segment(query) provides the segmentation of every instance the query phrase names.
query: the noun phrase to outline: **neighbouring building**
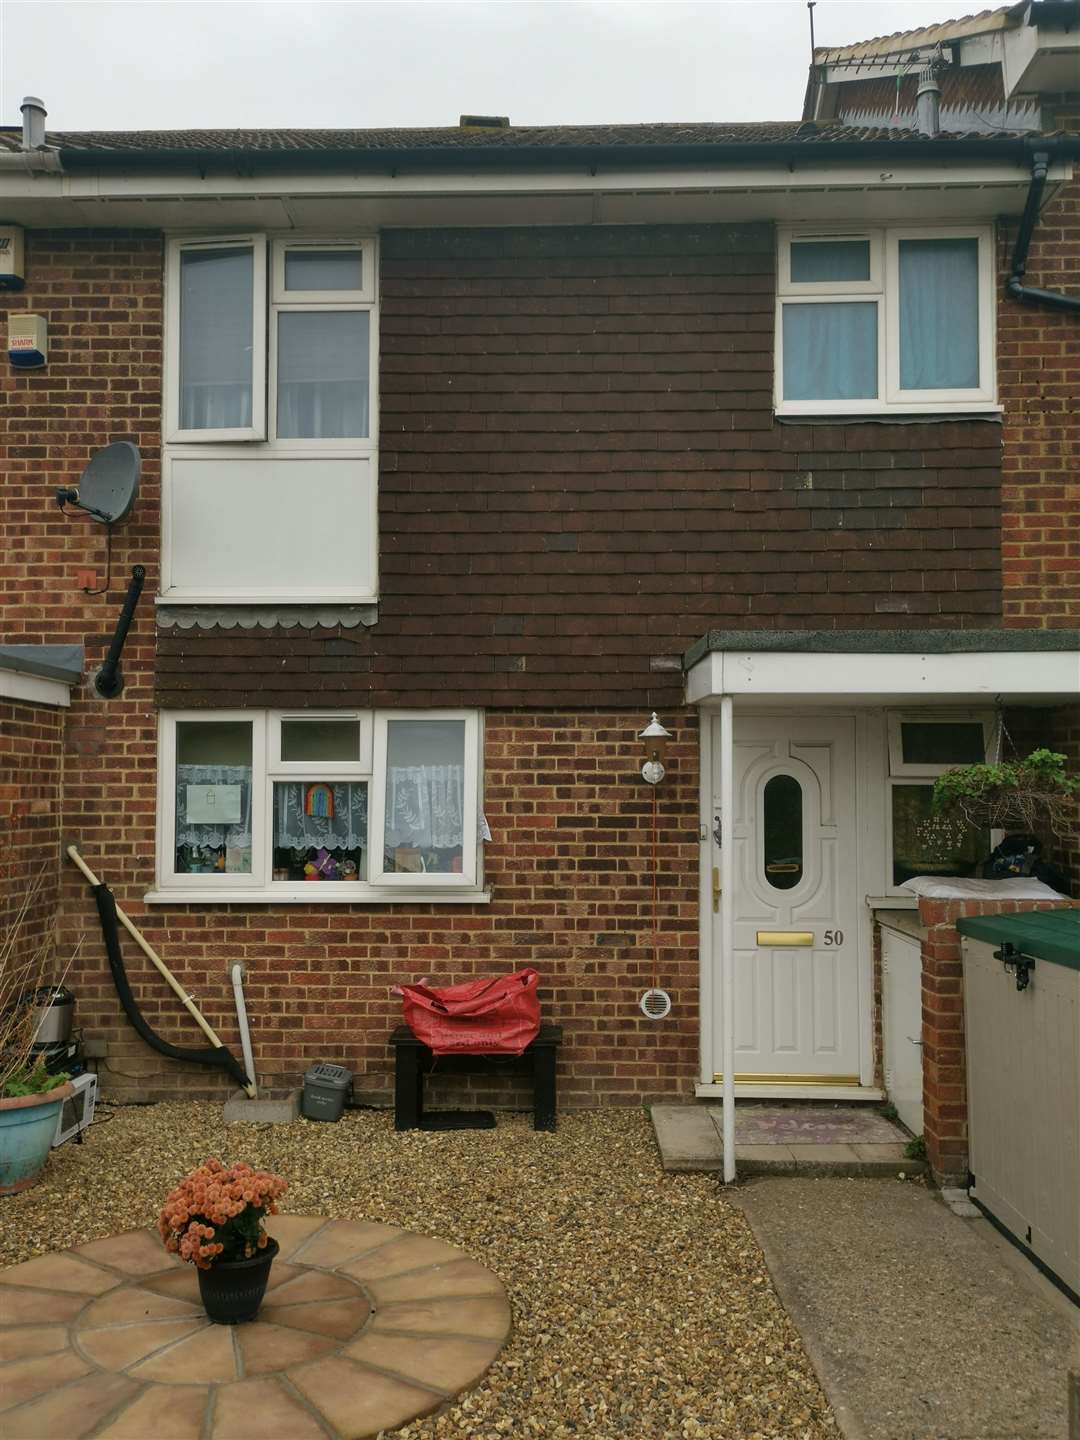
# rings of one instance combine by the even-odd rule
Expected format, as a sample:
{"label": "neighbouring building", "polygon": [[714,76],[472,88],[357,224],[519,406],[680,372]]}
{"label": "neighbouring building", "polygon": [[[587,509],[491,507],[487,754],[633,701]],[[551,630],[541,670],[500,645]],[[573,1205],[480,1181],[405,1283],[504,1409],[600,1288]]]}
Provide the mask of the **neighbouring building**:
{"label": "neighbouring building", "polygon": [[[349,1064],[364,1099],[388,1098],[395,981],[427,974],[437,982],[530,963],[542,972],[544,1012],[563,1024],[560,1103],[581,1106],[717,1094],[721,1075],[720,944],[731,924],[737,1094],[876,1099],[884,1093],[879,911],[917,910],[900,885],[920,872],[972,873],[979,845],[926,839],[930,786],[947,764],[1045,742],[1080,758],[1080,552],[1078,508],[1080,4],[1032,3],[815,56],[803,118],[793,122],[524,128],[477,115],[441,130],[44,132],[40,101],[24,105],[24,129],[0,131],[0,222],[24,243],[25,287],[0,294],[5,327],[32,314],[47,324],[46,363],[1,374],[6,542],[0,689],[11,709],[2,792],[13,813],[4,877],[16,887],[73,840],[230,1044],[237,1032],[227,968],[242,960],[259,1082],[282,1090],[318,1059]],[[86,882],[65,863],[55,922],[62,952],[84,938],[72,984],[107,1093],[117,1098],[224,1097],[228,1081],[147,1050],[119,1010]],[[959,986],[945,935],[935,932],[923,961],[922,1014],[928,1138],[939,1174],[963,1168],[964,1126]],[[53,496],[113,441],[140,447],[142,486],[130,517],[112,531]],[[652,804],[637,737],[654,709],[674,736],[658,793],[658,944],[654,946]],[[125,953],[147,1019],[179,1044],[193,1031],[177,1001],[130,943]],[[112,700],[93,688],[135,564],[147,575]],[[671,1015],[652,1021],[637,1002],[653,982],[672,994]],[[720,895],[721,841],[734,853],[734,894]],[[1080,887],[1080,839],[1057,856]],[[719,809],[725,765],[734,786],[729,824]]]}

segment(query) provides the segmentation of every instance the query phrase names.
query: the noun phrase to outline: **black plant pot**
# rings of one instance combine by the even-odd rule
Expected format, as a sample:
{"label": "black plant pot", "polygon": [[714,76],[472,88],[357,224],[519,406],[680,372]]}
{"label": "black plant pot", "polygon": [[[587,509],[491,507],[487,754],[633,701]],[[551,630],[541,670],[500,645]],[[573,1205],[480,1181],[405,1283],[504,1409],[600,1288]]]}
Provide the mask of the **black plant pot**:
{"label": "black plant pot", "polygon": [[234,1324],[254,1319],[262,1302],[267,1285],[272,1262],[279,1249],[277,1241],[271,1238],[266,1247],[248,1259],[215,1263],[210,1269],[198,1269],[198,1276],[202,1302],[210,1321],[219,1324]]}

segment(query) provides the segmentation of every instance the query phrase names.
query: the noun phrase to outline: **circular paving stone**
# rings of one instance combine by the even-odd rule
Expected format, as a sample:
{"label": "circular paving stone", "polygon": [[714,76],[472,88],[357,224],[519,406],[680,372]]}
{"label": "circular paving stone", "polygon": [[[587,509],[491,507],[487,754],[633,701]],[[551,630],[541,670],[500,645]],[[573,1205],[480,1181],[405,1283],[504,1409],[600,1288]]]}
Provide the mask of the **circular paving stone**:
{"label": "circular paving stone", "polygon": [[0,1434],[24,1440],[283,1440],[361,1440],[435,1410],[486,1372],[510,1332],[510,1311],[503,1285],[493,1273],[442,1241],[383,1225],[318,1217],[276,1216],[266,1224],[281,1246],[257,1320],[235,1327],[211,1325],[201,1307],[196,1271],[165,1252],[155,1231],[140,1230],[35,1259],[0,1273]]}

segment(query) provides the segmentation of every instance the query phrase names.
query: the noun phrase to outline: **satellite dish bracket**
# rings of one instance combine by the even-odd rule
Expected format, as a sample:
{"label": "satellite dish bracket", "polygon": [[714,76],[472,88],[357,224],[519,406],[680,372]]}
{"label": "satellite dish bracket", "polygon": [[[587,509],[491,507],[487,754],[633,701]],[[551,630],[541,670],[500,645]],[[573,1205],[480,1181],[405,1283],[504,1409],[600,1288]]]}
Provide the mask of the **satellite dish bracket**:
{"label": "satellite dish bracket", "polygon": [[55,493],[56,502],[63,513],[68,514],[67,506],[76,507],[106,526],[106,574],[104,586],[98,589],[84,588],[83,593],[89,595],[107,593],[111,583],[112,533],[114,525],[125,519],[137,496],[141,471],[141,456],[137,447],[129,441],[117,441],[96,452],[85,467],[78,487],[59,487]]}

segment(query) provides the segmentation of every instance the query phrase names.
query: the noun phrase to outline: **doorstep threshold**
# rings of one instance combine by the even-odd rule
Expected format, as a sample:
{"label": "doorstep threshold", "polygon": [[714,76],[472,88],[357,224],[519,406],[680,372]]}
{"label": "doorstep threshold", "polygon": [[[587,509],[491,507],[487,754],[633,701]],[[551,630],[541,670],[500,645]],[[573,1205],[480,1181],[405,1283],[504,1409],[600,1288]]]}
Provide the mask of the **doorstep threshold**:
{"label": "doorstep threshold", "polygon": [[[822,1100],[844,1103],[879,1103],[887,1097],[880,1087],[855,1085],[769,1084],[755,1084],[737,1081],[734,1087],[735,1099]],[[700,1083],[695,1086],[695,1096],[699,1099],[717,1100],[722,1098],[723,1086],[719,1083]]]}

